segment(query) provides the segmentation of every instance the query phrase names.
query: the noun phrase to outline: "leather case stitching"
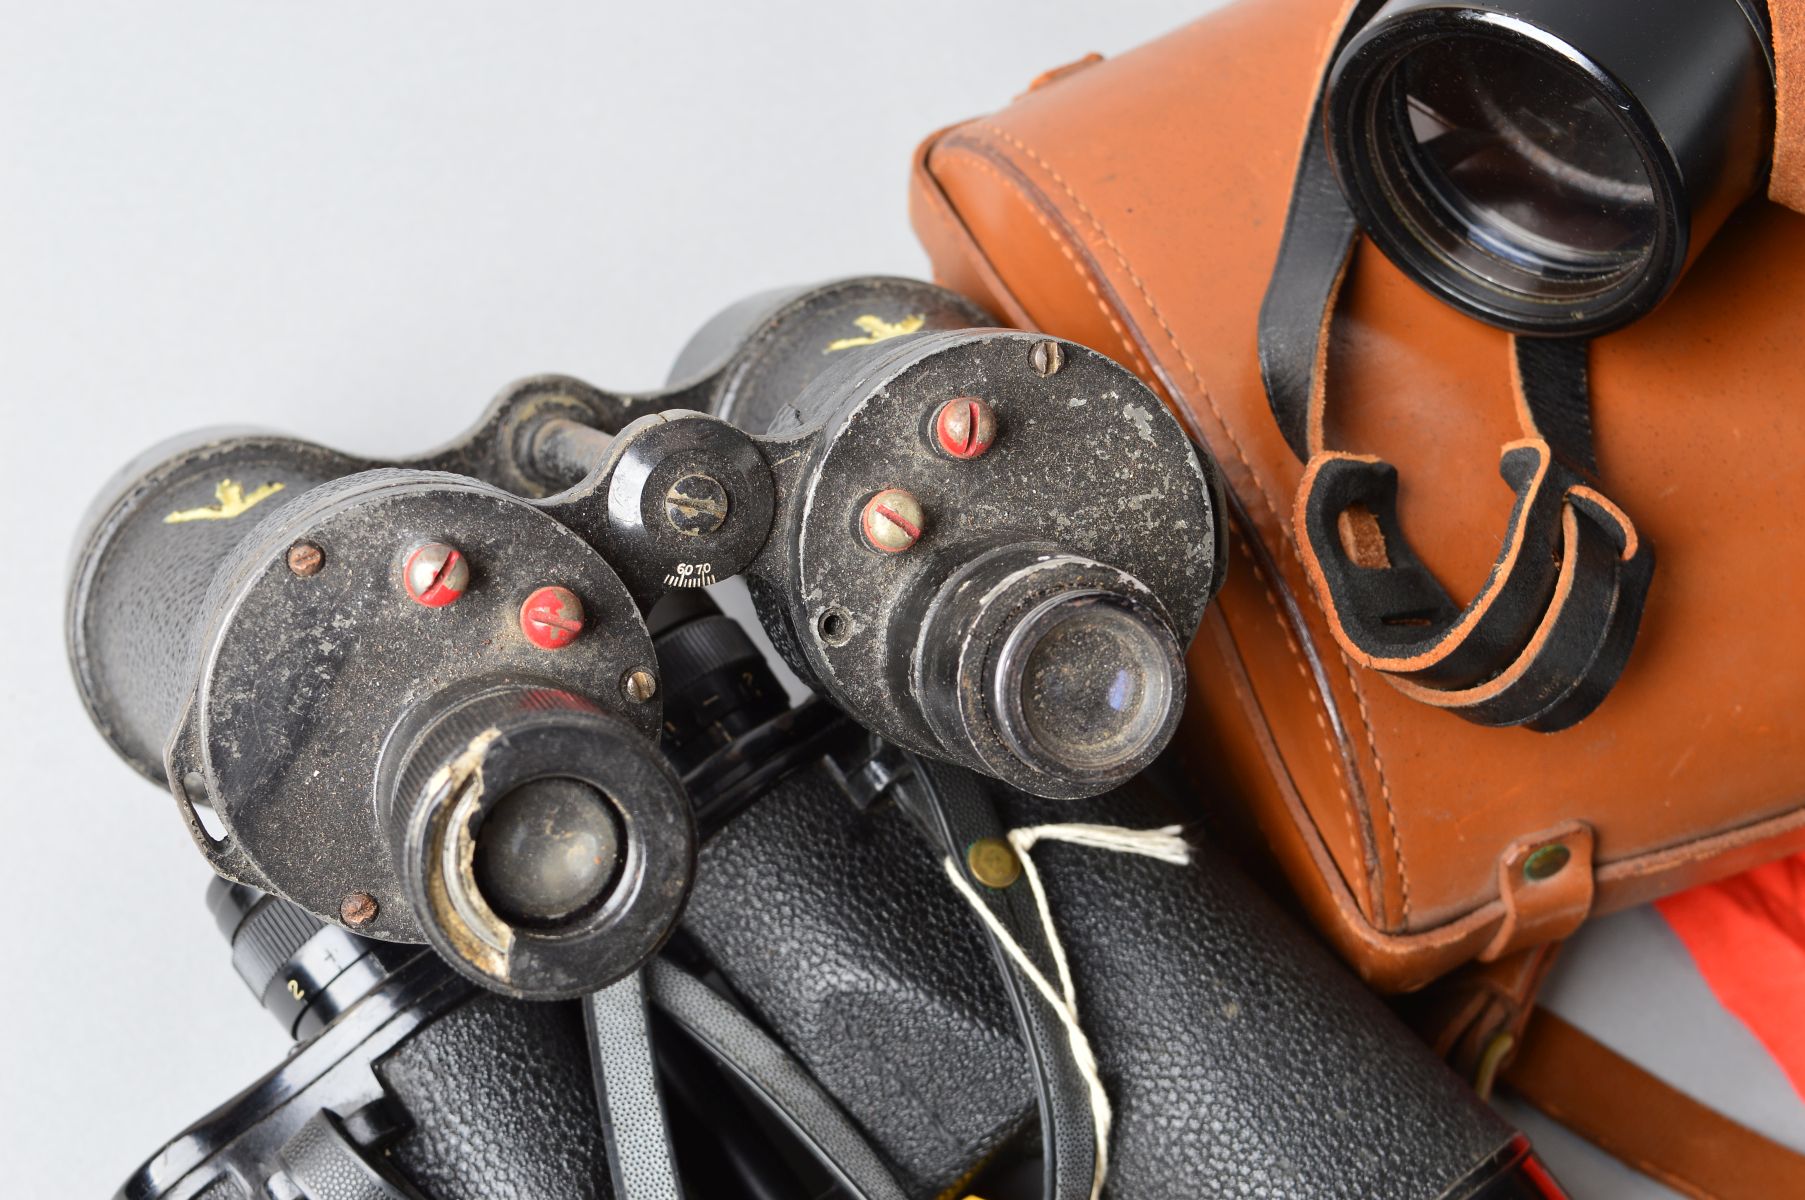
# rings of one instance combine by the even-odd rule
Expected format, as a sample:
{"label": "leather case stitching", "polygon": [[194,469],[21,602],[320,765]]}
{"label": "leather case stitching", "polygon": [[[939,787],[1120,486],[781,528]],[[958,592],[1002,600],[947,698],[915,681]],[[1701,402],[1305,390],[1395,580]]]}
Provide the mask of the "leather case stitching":
{"label": "leather case stitching", "polygon": [[[1067,180],[1031,147],[993,123],[982,127],[1005,141],[1041,168],[1061,188],[1113,254],[1179,358],[1261,496],[1283,539],[1302,564],[1301,553],[1295,541],[1285,530],[1280,510],[1264,479],[1258,473],[1190,356],[1186,353],[1145,285],[1093,211],[1081,200]],[[1408,920],[1408,903],[1402,882],[1406,869],[1401,852],[1401,841],[1390,803],[1390,792],[1368,710],[1351,662],[1337,647],[1348,683],[1356,698],[1374,772],[1384,804],[1386,821],[1398,859],[1396,872],[1400,882],[1401,921]],[[1327,697],[1318,697],[1319,703],[1327,703]]]}

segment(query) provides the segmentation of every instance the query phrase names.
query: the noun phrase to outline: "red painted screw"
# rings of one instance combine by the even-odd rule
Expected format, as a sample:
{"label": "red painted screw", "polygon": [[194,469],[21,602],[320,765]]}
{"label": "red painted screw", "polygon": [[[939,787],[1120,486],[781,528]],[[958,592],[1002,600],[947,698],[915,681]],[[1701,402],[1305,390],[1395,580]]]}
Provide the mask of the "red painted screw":
{"label": "red painted screw", "polygon": [[436,608],[452,604],[465,592],[469,583],[469,565],[462,553],[450,545],[440,542],[431,542],[418,547],[409,554],[403,568],[403,583],[409,597],[421,605]]}
{"label": "red painted screw", "polygon": [[996,435],[996,420],[992,408],[982,399],[967,396],[953,399],[942,405],[934,421],[934,431],[938,447],[952,458],[966,460],[978,458],[991,447]]}
{"label": "red painted screw", "polygon": [[921,538],[924,515],[920,504],[913,495],[903,489],[891,488],[880,491],[867,502],[861,514],[861,529],[870,547],[885,553],[898,553],[910,549]]}
{"label": "red painted screw", "polygon": [[584,626],[584,613],[580,599],[569,589],[557,586],[546,586],[535,590],[524,603],[520,611],[520,626],[528,641],[540,649],[557,650],[570,645],[580,634]]}

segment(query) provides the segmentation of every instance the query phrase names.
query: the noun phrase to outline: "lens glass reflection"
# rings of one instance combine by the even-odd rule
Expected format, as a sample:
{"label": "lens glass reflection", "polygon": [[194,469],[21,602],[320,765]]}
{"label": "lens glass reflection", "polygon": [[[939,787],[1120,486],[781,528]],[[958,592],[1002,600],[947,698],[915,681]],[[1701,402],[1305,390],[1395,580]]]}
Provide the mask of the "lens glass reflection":
{"label": "lens glass reflection", "polygon": [[1410,54],[1399,64],[1388,92],[1395,132],[1390,150],[1395,177],[1386,181],[1400,207],[1425,239],[1470,271],[1513,290],[1559,298],[1608,286],[1646,257],[1659,231],[1655,192],[1638,149],[1616,114],[1575,71],[1554,59],[1551,51],[1535,52],[1488,38],[1441,39]]}
{"label": "lens glass reflection", "polygon": [[621,833],[611,805],[597,790],[577,780],[553,777],[527,783],[504,796],[484,820],[477,837],[472,866],[475,880],[487,904],[506,921],[528,925],[562,920],[593,902],[607,889],[619,865]]}
{"label": "lens glass reflection", "polygon": [[1019,715],[1020,739],[1035,757],[1047,759],[1067,770],[1104,771],[1135,759],[1162,735],[1173,695],[1170,643],[1137,612],[1092,595],[1065,599],[1024,622],[1018,647],[1019,664],[1013,708]]}

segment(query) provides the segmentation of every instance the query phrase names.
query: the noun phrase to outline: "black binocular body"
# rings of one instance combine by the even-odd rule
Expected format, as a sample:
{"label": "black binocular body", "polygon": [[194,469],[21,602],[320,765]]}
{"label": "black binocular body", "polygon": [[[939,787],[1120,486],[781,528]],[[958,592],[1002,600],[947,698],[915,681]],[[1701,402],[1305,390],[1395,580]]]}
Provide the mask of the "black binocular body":
{"label": "black binocular body", "polygon": [[[1223,543],[1216,469],[1150,391],[1110,359],[1070,342],[989,328],[965,300],[922,283],[865,279],[759,297],[728,310],[691,341],[666,392],[630,397],[547,376],[509,388],[470,434],[418,461],[379,465],[274,434],[211,434],[153,452],[101,500],[77,561],[70,612],[71,653],[89,711],[123,757],[170,788],[220,881],[211,897],[241,976],[301,1043],[282,1065],[154,1155],[120,1192],[127,1199],[252,1197],[731,1196],[931,1197],[982,1186],[984,1196],[1119,1197],[1239,1193],[1251,1179],[1279,1195],[1544,1196],[1529,1148],[1215,850],[1160,756],[1184,699],[1183,650],[1221,580]],[[756,643],[702,589],[744,575],[766,634],[817,697],[793,709]]]}
{"label": "black binocular body", "polygon": [[[1090,1194],[1087,1104],[1064,1062],[1063,1034],[944,877],[941,859],[966,836],[1056,820],[1161,825],[1186,815],[1162,770],[1087,801],[1049,801],[882,744],[840,717],[797,754],[798,715],[729,619],[690,602],[660,636],[658,666],[681,732],[668,747],[695,795],[710,794],[723,754],[773,778],[705,837],[695,884],[677,934],[644,974],[668,1125],[688,1195],[932,1197],[963,1185],[990,1197]],[[1277,1195],[1509,1197],[1525,1146],[1377,1002],[1284,916],[1205,838],[1195,838],[1196,857],[1184,868],[1136,857],[1099,865],[1091,848],[1053,844],[1036,853],[1115,1114],[1110,1195],[1233,1195],[1253,1179]],[[217,881],[208,895],[246,984],[301,1043],[278,1068],[155,1154],[121,1191],[123,1198],[379,1197],[478,1200],[496,1195],[611,1197],[610,1149],[589,1079],[581,1005],[513,1000],[472,984],[427,950],[353,935],[253,889]],[[818,1132],[767,1053],[773,1043],[820,1087],[881,1166]],[[694,740],[697,715],[721,706],[743,734]]]}
{"label": "black binocular body", "polygon": [[[1054,796],[1095,795],[1134,775],[1170,740],[1185,691],[1181,653],[1220,581],[1222,544],[1215,470],[1146,387],[1111,360],[1071,343],[983,327],[984,315],[948,291],[902,280],[864,279],[750,299],[705,326],[681,357],[674,387],[648,397],[607,393],[568,378],[532,378],[508,390],[460,441],[405,465],[373,464],[286,437],[206,434],[131,466],[97,508],[71,587],[70,650],[89,711],[124,758],[173,790],[214,869],[371,937],[428,942],[482,983],[531,998],[581,995],[632,972],[668,935],[692,878],[695,832],[683,787],[657,751],[663,691],[642,606],[743,574],[773,643],[817,692],[892,743]],[[548,821],[557,837],[526,835]]]}

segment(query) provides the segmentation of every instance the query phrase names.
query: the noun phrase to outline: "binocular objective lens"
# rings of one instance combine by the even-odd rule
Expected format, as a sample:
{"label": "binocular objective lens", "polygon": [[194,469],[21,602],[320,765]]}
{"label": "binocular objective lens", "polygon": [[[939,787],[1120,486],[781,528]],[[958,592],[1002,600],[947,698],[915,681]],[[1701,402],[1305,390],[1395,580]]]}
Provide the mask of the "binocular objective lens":
{"label": "binocular objective lens", "polygon": [[476,837],[472,867],[476,884],[486,903],[503,919],[523,926],[556,923],[586,908],[607,892],[618,872],[621,856],[621,831],[611,803],[595,788],[573,779],[553,777],[526,782],[503,797],[484,818]]}
{"label": "binocular objective lens", "polygon": [[1648,253],[1659,228],[1656,195],[1639,151],[1621,120],[1575,71],[1545,56],[1491,39],[1465,37],[1425,45],[1400,62],[1386,100],[1395,121],[1387,189],[1419,234],[1459,265],[1500,287],[1552,299],[1595,291],[1636,266]]}
{"label": "binocular objective lens", "polygon": [[1165,738],[1173,706],[1176,648],[1168,631],[1105,595],[1093,593],[1055,597],[1020,623],[1004,644],[997,678],[999,727],[1011,749],[1026,760],[1056,770],[1082,773],[1107,772],[1143,757]]}

